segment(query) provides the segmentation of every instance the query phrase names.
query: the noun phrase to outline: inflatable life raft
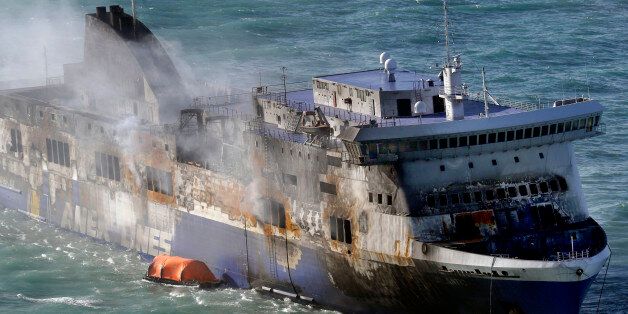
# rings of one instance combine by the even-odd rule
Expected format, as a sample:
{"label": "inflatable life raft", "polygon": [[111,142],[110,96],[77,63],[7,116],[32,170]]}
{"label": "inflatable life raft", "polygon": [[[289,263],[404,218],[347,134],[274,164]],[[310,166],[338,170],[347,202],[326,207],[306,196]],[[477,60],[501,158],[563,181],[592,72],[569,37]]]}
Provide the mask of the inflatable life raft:
{"label": "inflatable life raft", "polygon": [[155,282],[175,285],[198,286],[201,288],[209,288],[217,286],[221,283],[203,262],[196,260],[183,258],[177,256],[159,255],[154,258],[149,267],[144,279]]}

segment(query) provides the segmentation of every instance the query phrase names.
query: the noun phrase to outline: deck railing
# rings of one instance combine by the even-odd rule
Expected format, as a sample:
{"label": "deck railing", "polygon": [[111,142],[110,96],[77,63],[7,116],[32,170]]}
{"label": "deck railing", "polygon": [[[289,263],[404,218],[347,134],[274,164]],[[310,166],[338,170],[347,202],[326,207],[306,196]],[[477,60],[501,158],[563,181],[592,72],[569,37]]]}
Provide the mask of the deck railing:
{"label": "deck railing", "polygon": [[557,252],[557,261],[564,261],[568,260],[579,259],[588,258],[589,256],[589,249],[585,249],[587,250],[578,251],[562,252]]}

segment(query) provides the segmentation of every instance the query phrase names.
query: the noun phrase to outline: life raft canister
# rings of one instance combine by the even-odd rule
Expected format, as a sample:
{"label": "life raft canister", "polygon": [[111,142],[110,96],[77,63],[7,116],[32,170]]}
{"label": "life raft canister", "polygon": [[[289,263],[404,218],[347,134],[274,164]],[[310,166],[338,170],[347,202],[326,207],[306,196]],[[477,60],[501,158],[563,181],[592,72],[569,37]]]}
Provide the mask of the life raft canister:
{"label": "life raft canister", "polygon": [[175,284],[180,285],[198,285],[201,287],[210,287],[219,284],[220,282],[209,269],[206,264],[201,261],[174,256],[160,255],[154,258],[150,265],[146,274],[145,279],[161,283]]}

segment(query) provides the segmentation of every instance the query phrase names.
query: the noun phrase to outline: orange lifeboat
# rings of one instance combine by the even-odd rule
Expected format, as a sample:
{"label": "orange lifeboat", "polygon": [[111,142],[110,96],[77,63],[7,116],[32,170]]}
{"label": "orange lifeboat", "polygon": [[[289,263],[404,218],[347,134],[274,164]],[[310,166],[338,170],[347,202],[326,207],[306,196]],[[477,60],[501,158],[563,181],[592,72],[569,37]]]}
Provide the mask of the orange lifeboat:
{"label": "orange lifeboat", "polygon": [[201,261],[174,256],[160,255],[154,258],[144,278],[153,282],[181,285],[198,286],[202,288],[215,286],[219,284],[220,282],[209,269],[206,264]]}

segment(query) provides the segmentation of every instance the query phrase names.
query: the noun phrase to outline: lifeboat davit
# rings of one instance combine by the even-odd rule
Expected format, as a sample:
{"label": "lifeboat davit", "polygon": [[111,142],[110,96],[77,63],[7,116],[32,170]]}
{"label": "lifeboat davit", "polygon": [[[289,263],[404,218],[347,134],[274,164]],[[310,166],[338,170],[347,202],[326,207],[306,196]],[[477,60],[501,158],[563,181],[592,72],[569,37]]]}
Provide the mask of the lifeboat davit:
{"label": "lifeboat davit", "polygon": [[209,269],[206,264],[201,261],[174,256],[160,255],[155,257],[150,265],[146,274],[145,279],[156,282],[169,284],[193,286],[198,286],[202,288],[212,287],[221,283]]}

